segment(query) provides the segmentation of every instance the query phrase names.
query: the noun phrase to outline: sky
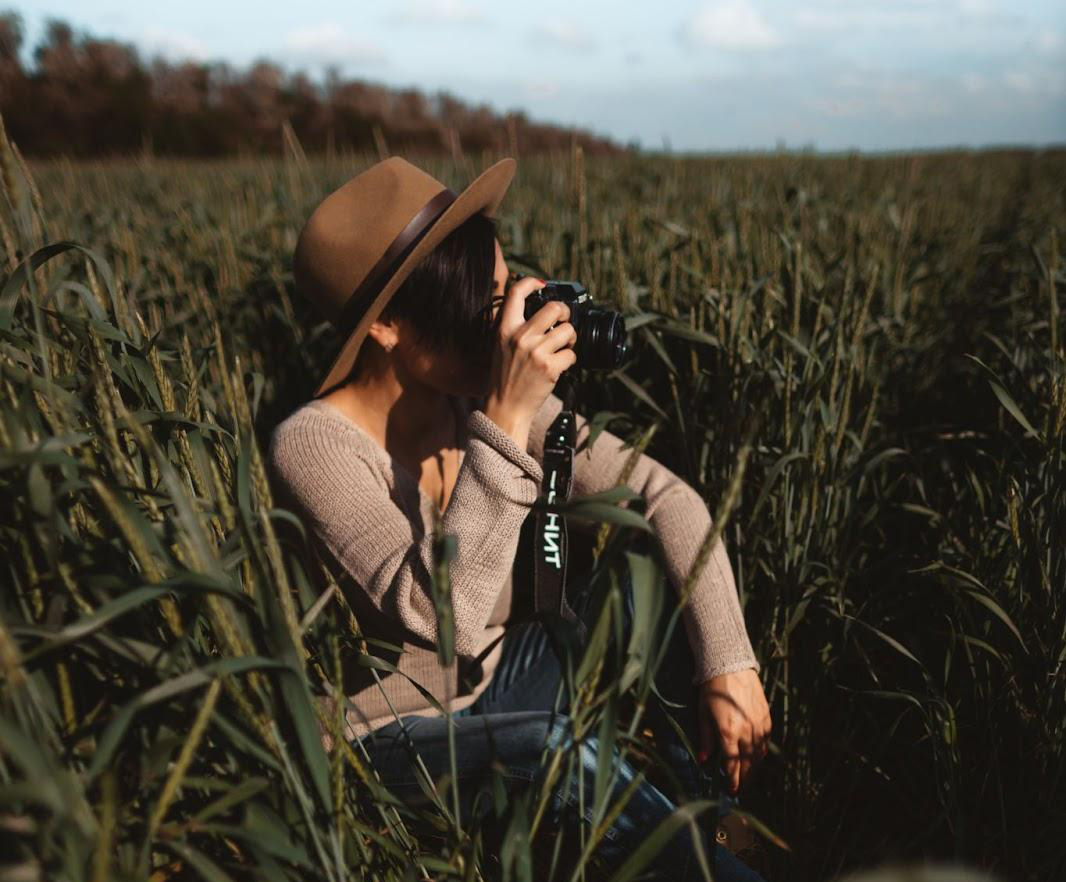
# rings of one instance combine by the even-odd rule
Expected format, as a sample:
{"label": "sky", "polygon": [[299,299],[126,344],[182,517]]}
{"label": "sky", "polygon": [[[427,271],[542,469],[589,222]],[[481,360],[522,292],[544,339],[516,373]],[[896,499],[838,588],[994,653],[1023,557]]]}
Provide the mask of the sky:
{"label": "sky", "polygon": [[533,120],[575,126],[647,149],[681,152],[792,149],[885,151],[958,146],[1066,143],[1066,4],[1059,0],[684,0],[539,0],[535,3],[477,0],[407,0],[285,3],[241,0],[186,0],[168,4],[107,0],[36,0],[8,6],[24,18],[27,63],[49,17],[60,18],[78,30],[135,44],[144,55],[228,62],[240,68],[264,58],[319,81],[330,64],[346,77],[432,92],[441,89],[498,111],[523,110]]}

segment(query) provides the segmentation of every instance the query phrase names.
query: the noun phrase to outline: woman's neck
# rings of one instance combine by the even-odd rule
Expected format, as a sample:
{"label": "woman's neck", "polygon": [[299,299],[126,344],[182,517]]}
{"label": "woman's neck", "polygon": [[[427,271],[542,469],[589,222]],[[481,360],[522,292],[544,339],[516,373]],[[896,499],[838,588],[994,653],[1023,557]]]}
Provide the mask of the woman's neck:
{"label": "woman's neck", "polygon": [[453,410],[448,395],[438,389],[417,383],[401,384],[394,374],[390,372],[371,381],[360,383],[353,381],[323,397],[343,411],[387,447],[418,453],[428,452],[441,444],[450,443],[453,431]]}

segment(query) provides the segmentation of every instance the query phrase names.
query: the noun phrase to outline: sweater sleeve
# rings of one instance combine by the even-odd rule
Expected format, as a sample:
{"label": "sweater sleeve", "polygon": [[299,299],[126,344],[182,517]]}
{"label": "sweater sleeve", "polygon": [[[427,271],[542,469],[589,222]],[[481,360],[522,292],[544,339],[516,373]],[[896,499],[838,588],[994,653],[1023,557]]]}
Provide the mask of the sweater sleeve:
{"label": "sweater sleeve", "polygon": [[[748,668],[760,671],[748,636],[730,562],[723,541],[719,539],[696,583],[681,617],[695,658],[694,683],[700,683],[717,675]],[[686,578],[712,521],[702,497],[676,474],[656,460],[642,453],[626,483],[647,500],[645,515],[660,541],[670,581],[677,591]],[[631,452],[619,437],[604,429],[589,447],[574,454],[573,495],[597,493],[614,487]],[[542,462],[544,434],[562,408],[563,401],[552,392],[538,412],[529,433],[529,452]],[[587,440],[589,432],[586,417],[575,410],[577,447]]]}
{"label": "sweater sleeve", "polygon": [[[436,645],[438,637],[437,621],[430,592],[433,534],[412,540],[412,524],[391,498],[380,467],[347,440],[306,421],[277,427],[270,443],[270,461],[320,541],[365,591],[373,605],[414,635]],[[443,531],[457,537],[456,555],[450,565],[456,653],[472,657],[515,559],[521,526],[536,498],[543,475],[541,465],[480,409],[468,414],[466,450],[442,521]]]}

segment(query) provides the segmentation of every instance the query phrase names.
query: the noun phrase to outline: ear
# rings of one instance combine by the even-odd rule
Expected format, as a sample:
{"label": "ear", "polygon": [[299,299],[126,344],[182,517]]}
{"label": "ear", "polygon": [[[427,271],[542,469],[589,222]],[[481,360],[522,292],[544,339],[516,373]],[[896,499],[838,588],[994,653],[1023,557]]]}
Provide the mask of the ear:
{"label": "ear", "polygon": [[373,338],[380,347],[387,350],[395,346],[399,339],[399,329],[395,319],[391,319],[386,322],[378,320],[373,321],[368,329],[367,336]]}

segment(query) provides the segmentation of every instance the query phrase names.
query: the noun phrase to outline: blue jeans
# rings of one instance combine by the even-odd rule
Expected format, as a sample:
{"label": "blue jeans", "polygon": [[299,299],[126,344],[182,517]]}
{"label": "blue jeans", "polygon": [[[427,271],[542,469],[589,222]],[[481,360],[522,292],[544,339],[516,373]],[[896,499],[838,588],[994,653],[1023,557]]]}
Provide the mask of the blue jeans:
{"label": "blue jeans", "polygon": [[[536,621],[511,627],[504,638],[501,658],[488,686],[471,706],[452,714],[461,818],[466,821],[474,810],[474,793],[491,791],[494,762],[508,789],[530,785],[542,771],[541,754],[571,737],[565,686],[558,713],[553,710],[562,677],[559,661],[550,644],[546,630]],[[722,801],[717,815],[727,814],[730,802],[716,754],[709,764],[716,771],[709,775],[693,759],[665,717],[670,713],[698,751],[697,690],[692,681],[693,657],[681,620],[677,622],[655,680],[659,693],[682,708],[666,708],[651,694],[642,723],[653,731],[656,748],[667,766],[665,788],[674,794],[673,798],[647,779],[641,783],[593,853],[600,864],[615,868],[682,800],[711,797]],[[361,739],[385,787],[400,799],[417,803],[425,799],[415,775],[412,746],[435,781],[451,771],[447,716],[405,715]],[[689,826],[683,826],[648,865],[658,879],[703,880]],[[764,878],[716,843],[713,834],[716,823],[712,810],[697,818],[698,832],[716,882],[765,882]],[[572,775],[569,786],[556,784],[551,816],[557,824],[578,817],[578,783]],[[592,783],[597,765],[598,741],[594,734],[584,737],[579,755],[587,810],[592,798]],[[618,757],[615,749],[612,803],[620,797],[638,770]],[[572,607],[591,629],[599,607],[591,602],[592,591],[583,590]],[[627,641],[633,614],[632,586],[627,567],[623,567],[624,637]],[[676,604],[676,594],[665,587],[673,602],[665,604],[659,632]]]}

